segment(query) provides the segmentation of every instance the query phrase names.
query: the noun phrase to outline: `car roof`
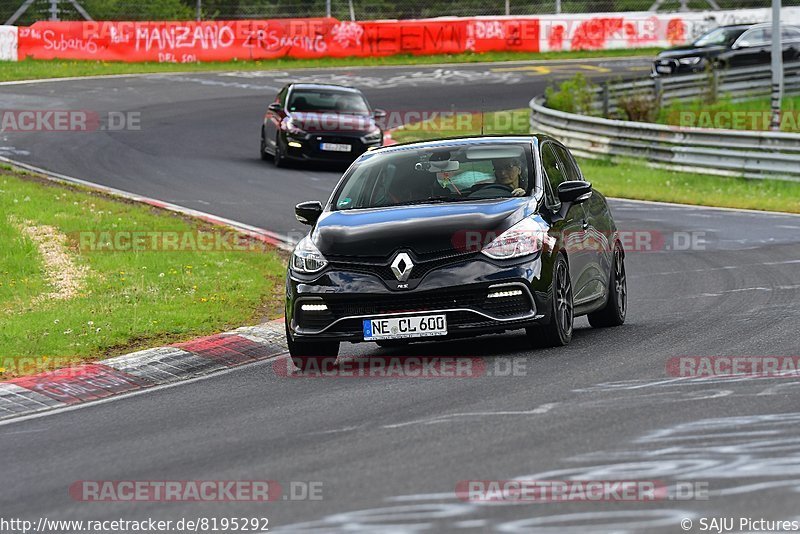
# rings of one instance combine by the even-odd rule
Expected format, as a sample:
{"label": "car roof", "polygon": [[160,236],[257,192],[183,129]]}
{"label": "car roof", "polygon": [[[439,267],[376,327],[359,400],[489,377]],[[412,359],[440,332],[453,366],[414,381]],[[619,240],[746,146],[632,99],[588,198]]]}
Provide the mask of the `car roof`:
{"label": "car roof", "polygon": [[764,24],[765,23],[756,23],[752,24],[741,24],[721,25],[714,28],[709,29],[708,31],[712,31],[718,29],[739,29],[744,30]]}
{"label": "car roof", "polygon": [[[725,28],[723,29],[738,29],[745,30],[753,28],[768,27],[772,26],[771,22],[761,22],[757,23],[741,24],[723,25],[713,29]],[[798,27],[792,24],[782,23],[779,25],[782,27],[791,27],[795,28]]]}
{"label": "car roof", "polygon": [[505,144],[511,144],[525,142],[530,143],[534,141],[539,142],[547,140],[559,142],[553,138],[543,134],[533,133],[526,135],[489,135],[465,137],[450,138],[402,143],[386,146],[371,150],[367,153],[387,153],[404,150],[431,148],[450,146],[465,146],[483,144],[487,142]]}
{"label": "car roof", "polygon": [[328,90],[333,90],[343,92],[348,92],[361,94],[360,90],[354,87],[335,84],[309,83],[291,83],[290,86],[293,89],[305,89]]}

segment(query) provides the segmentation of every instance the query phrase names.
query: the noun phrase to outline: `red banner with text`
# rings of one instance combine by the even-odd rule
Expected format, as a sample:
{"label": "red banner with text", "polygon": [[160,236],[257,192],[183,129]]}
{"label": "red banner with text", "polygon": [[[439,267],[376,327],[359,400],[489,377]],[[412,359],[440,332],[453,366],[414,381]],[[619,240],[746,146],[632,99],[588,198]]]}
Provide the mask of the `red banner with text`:
{"label": "red banner with text", "polygon": [[56,58],[138,62],[146,61],[171,62],[221,61],[282,58],[369,57],[403,54],[456,54],[466,52],[513,51],[537,52],[539,48],[539,20],[534,18],[509,20],[487,19],[463,19],[349,22],[328,18],[191,22],[37,22],[32,27],[19,27],[18,58],[52,59]]}

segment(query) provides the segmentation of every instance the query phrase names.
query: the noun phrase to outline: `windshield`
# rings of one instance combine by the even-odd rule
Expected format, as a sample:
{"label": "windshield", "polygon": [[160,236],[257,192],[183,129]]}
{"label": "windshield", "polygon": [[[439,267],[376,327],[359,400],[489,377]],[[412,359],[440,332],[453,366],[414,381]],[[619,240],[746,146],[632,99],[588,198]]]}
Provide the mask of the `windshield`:
{"label": "windshield", "polygon": [[718,28],[707,32],[692,43],[696,46],[731,45],[745,30],[744,29],[730,28]]}
{"label": "windshield", "polygon": [[506,143],[453,146],[449,147],[431,147],[378,154],[367,154],[349,171],[334,197],[333,210],[343,210],[444,202],[454,202],[528,195],[532,186],[529,145],[523,143],[515,144]]}
{"label": "windshield", "polygon": [[363,96],[357,93],[340,91],[301,89],[292,91],[288,107],[288,111],[299,112],[329,112],[363,114],[369,114],[369,108]]}

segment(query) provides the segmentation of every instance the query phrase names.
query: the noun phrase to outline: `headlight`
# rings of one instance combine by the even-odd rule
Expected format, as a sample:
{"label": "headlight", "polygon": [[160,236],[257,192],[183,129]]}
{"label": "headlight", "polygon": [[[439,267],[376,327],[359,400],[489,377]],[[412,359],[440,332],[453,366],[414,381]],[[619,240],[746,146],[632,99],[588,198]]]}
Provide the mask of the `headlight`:
{"label": "headlight", "polygon": [[544,248],[552,248],[554,239],[547,234],[547,229],[533,219],[526,218],[504,232],[480,251],[492,259],[512,259],[538,253]]}
{"label": "headlight", "polygon": [[308,133],[296,126],[293,122],[291,118],[285,118],[283,124],[283,129],[293,136],[297,137],[306,138]]}
{"label": "headlight", "polygon": [[686,58],[682,58],[678,60],[680,64],[687,65],[694,65],[700,62],[702,58],[700,57],[688,57]]}
{"label": "headlight", "polygon": [[298,244],[294,250],[292,256],[292,269],[300,273],[304,273],[308,274],[317,272],[326,267],[328,263],[311,240],[309,236],[305,236]]}
{"label": "headlight", "polygon": [[382,132],[378,127],[376,129],[365,135],[361,137],[361,141],[366,144],[371,143],[380,142],[383,136]]}

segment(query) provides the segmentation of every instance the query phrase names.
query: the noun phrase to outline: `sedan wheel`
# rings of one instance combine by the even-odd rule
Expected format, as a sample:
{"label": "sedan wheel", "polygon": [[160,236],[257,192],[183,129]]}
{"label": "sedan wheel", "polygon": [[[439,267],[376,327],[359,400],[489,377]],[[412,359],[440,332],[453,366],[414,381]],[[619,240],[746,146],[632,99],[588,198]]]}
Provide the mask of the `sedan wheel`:
{"label": "sedan wheel", "polygon": [[293,341],[289,332],[288,326],[285,322],[286,336],[289,351],[292,361],[296,368],[303,372],[319,372],[335,364],[339,349],[339,342],[334,341],[326,342],[299,342]]}
{"label": "sedan wheel", "polygon": [[261,132],[260,145],[260,156],[261,160],[266,161],[270,159],[269,156],[266,151],[266,143],[263,128]]}
{"label": "sedan wheel", "polygon": [[275,145],[273,162],[276,167],[281,167],[285,166],[285,158],[280,147],[280,143],[279,138],[276,138]]}
{"label": "sedan wheel", "polygon": [[594,328],[604,327],[621,326],[624,322],[626,317],[627,305],[627,287],[623,248],[618,243],[615,247],[613,258],[613,264],[608,289],[608,299],[604,308],[588,315],[589,322]]}
{"label": "sedan wheel", "polygon": [[527,334],[529,339],[534,347],[553,347],[567,345],[571,340],[573,331],[574,313],[573,291],[572,290],[568,264],[565,257],[559,254],[554,266],[553,287],[551,302],[551,318],[549,324],[538,327],[527,328]]}

